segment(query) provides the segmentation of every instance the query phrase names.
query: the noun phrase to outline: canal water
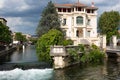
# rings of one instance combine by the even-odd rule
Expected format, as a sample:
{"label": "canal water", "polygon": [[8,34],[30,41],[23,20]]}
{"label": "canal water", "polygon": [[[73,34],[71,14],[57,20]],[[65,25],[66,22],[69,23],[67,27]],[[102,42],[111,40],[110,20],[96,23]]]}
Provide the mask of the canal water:
{"label": "canal water", "polygon": [[0,80],[120,80],[120,58],[109,58],[109,59],[104,61],[104,64],[100,65],[97,65],[97,66],[93,64],[89,65],[77,65],[69,67],[64,69],[58,70],[53,70],[49,64],[50,63],[40,62],[39,62],[36,56],[35,46],[29,46],[25,48],[24,51],[17,51],[15,52],[7,58],[8,60],[2,64],[0,64]]}

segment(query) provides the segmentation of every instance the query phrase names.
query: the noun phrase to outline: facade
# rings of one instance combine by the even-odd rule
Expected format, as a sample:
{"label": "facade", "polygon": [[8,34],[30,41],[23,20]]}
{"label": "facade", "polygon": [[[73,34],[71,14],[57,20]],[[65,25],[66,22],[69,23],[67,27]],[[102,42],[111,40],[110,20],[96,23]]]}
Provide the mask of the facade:
{"label": "facade", "polygon": [[0,22],[5,25],[7,25],[7,20],[4,18],[0,18]]}
{"label": "facade", "polygon": [[61,21],[61,27],[65,33],[67,39],[72,39],[74,41],[74,45],[83,44],[90,44],[94,43],[94,44],[98,45],[97,24],[97,10],[98,8],[94,6],[94,4],[93,2],[91,6],[88,6],[79,2],[72,4],[55,4],[55,6]]}

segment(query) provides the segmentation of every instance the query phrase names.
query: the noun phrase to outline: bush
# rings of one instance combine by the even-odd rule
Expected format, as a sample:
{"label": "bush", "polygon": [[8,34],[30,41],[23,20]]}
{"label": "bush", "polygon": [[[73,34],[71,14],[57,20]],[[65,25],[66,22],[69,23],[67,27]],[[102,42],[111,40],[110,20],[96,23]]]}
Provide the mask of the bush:
{"label": "bush", "polygon": [[73,41],[70,39],[66,40],[64,40],[63,43],[64,46],[71,45],[73,45]]}
{"label": "bush", "polygon": [[78,53],[77,54],[76,49],[71,49],[67,52],[70,54],[70,62],[79,62],[80,61],[80,57]]}
{"label": "bush", "polygon": [[37,49],[37,54],[40,61],[51,61],[51,58],[49,54],[50,50],[50,46],[53,45],[61,45],[63,40],[64,40],[64,36],[63,36],[62,32],[59,31],[55,29],[50,30],[48,33],[47,33],[43,35],[39,38],[37,42],[37,47],[36,45]]}
{"label": "bush", "polygon": [[90,63],[101,63],[103,60],[104,56],[104,52],[100,51],[100,50],[96,45],[92,45],[91,48],[90,50],[89,48],[89,52],[84,53],[82,57],[81,56],[81,60],[84,64],[85,62]]}

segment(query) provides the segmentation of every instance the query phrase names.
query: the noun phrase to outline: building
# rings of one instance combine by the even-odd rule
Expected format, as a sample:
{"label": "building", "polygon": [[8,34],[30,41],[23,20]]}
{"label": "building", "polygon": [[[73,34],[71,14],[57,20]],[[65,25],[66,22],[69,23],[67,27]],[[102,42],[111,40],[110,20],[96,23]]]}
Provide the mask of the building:
{"label": "building", "polygon": [[0,22],[5,25],[7,25],[7,20],[4,18],[0,18]]}
{"label": "building", "polygon": [[90,44],[94,43],[94,44],[98,45],[97,24],[97,12],[98,8],[94,6],[94,5],[93,1],[91,6],[86,6],[88,5],[83,4],[78,1],[77,3],[69,4],[54,4],[55,6],[61,21],[61,27],[65,33],[66,34],[66,38],[68,39],[72,39],[74,41],[74,45],[83,44]]}

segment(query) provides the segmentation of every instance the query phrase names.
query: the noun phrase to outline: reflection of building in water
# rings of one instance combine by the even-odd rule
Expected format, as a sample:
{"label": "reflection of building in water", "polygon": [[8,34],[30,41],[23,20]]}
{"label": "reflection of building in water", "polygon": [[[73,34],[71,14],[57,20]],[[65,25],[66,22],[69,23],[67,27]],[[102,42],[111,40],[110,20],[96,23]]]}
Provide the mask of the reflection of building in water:
{"label": "reflection of building in water", "polygon": [[56,9],[60,17],[61,23],[61,27],[65,33],[67,38],[70,39],[72,39],[74,41],[74,45],[81,44],[79,43],[85,44],[89,44],[93,43],[97,45],[98,45],[97,30],[97,10],[98,8],[94,6],[94,4],[93,2],[91,6],[88,6],[79,2],[72,4],[55,4]]}

